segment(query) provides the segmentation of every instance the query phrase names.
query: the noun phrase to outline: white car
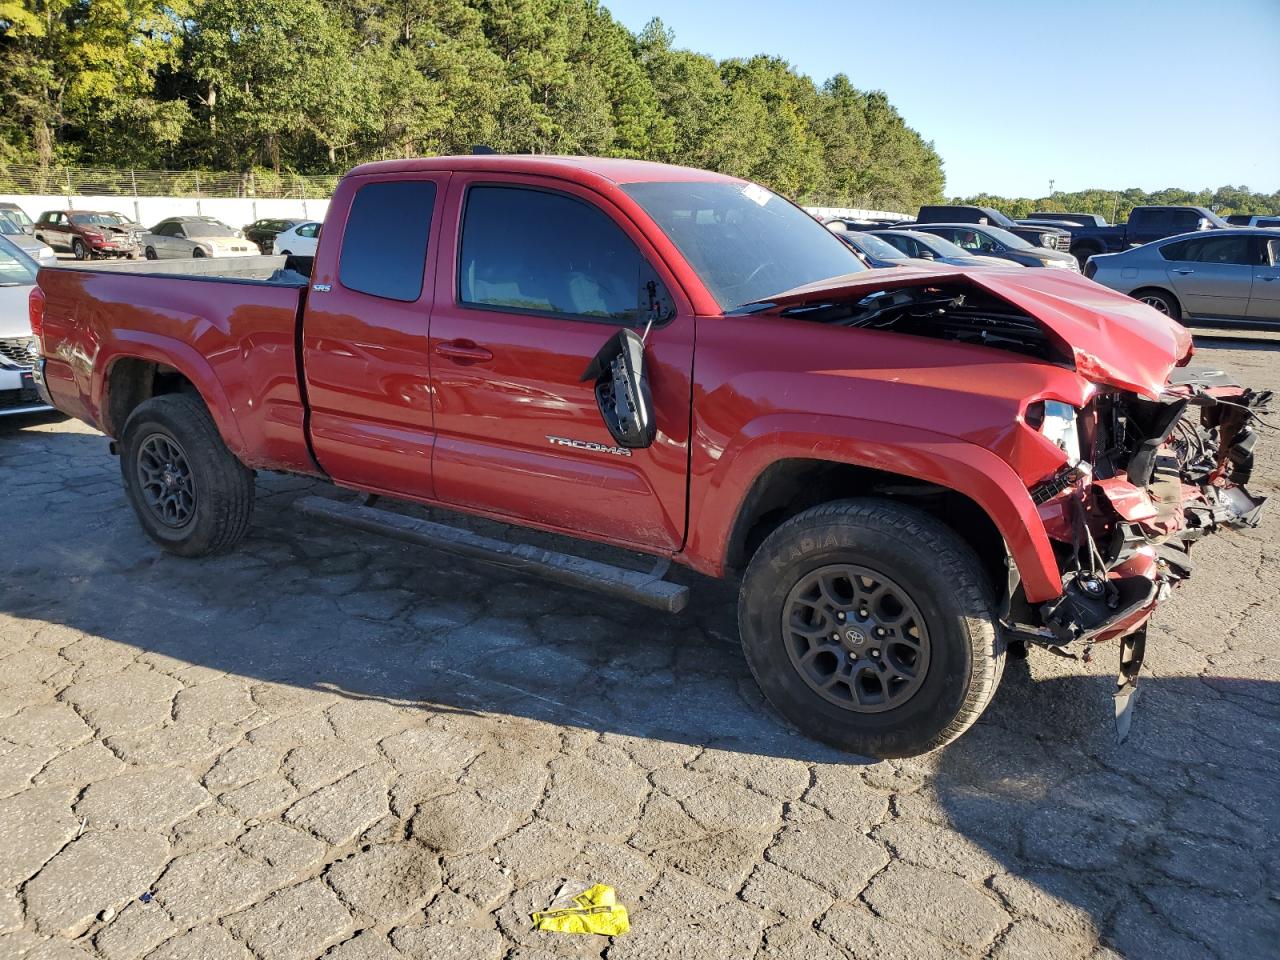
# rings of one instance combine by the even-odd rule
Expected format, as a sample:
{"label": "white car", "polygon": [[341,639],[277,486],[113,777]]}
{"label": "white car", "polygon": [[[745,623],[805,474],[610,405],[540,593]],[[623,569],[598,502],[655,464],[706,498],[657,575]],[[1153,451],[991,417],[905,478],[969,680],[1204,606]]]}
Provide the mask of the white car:
{"label": "white car", "polygon": [[293,226],[276,235],[273,242],[273,252],[278,255],[314,256],[322,223],[314,221],[304,221]]}
{"label": "white car", "polygon": [[30,292],[35,283],[39,265],[6,237],[0,234],[0,417],[49,410],[36,391],[32,373],[37,358],[37,345],[32,333],[28,303]]}
{"label": "white car", "polygon": [[211,217],[181,216],[163,220],[142,236],[145,259],[254,256],[259,254],[256,245],[245,239],[241,232]]}

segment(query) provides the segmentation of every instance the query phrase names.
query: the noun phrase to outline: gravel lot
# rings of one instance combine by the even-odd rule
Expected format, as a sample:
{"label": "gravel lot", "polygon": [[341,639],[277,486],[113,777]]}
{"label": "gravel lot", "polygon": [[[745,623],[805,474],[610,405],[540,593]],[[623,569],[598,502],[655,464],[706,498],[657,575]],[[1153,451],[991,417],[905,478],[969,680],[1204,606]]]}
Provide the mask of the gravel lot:
{"label": "gravel lot", "polygon": [[[673,618],[305,520],[288,507],[301,492],[339,493],[322,484],[264,475],[252,533],[238,553],[206,562],[169,558],[143,536],[126,502],[105,440],[81,424],[47,417],[0,424],[0,479],[8,520],[0,551],[0,957],[308,960],[626,958],[1181,958],[1274,956],[1280,937],[1280,573],[1277,511],[1256,531],[1219,536],[1197,550],[1198,573],[1157,616],[1131,740],[1117,746],[1112,723],[1113,647],[1086,664],[1039,653],[1011,666],[983,722],[949,750],[917,761],[868,764],[835,754],[787,730],[762,706],[737,647],[732,586],[695,579],[691,611]],[[632,911],[632,932],[612,940],[532,932],[528,919],[567,877],[612,884]],[[1262,344],[1202,350],[1198,361],[1237,371],[1247,383],[1280,389],[1280,351]],[[1267,436],[1256,490],[1274,494],[1280,471],[1280,438]]]}

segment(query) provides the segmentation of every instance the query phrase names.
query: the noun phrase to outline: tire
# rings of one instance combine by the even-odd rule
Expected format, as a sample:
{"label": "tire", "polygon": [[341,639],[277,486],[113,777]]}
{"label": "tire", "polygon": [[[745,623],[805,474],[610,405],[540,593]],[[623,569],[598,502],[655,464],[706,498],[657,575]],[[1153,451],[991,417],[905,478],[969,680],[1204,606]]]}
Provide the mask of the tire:
{"label": "tire", "polygon": [[203,250],[197,248],[192,251],[192,258],[204,258],[206,255]]}
{"label": "tire", "polygon": [[[977,720],[995,693],[1003,669],[1005,647],[995,628],[993,593],[976,554],[953,531],[923,511],[878,498],[827,503],[799,514],[773,532],[752,557],[739,592],[739,626],[746,659],[761,691],[782,716],[810,737],[840,749],[876,758],[916,756],[939,748],[959,737]],[[817,614],[806,626],[820,635],[814,643],[785,628],[783,616],[804,611]],[[878,681],[873,661],[915,674],[912,678],[891,684]],[[848,610],[824,618],[815,608],[833,593]],[[815,578],[828,578],[829,589],[811,602],[804,587]],[[819,693],[814,674],[846,677]],[[840,640],[833,644],[818,624],[832,627]],[[861,599],[850,577],[857,576],[864,592]],[[851,589],[840,596],[840,577]],[[897,625],[878,626],[897,617]],[[799,661],[810,652],[807,668]],[[877,630],[889,631],[876,640]]]}
{"label": "tire", "polygon": [[78,261],[82,261],[90,259],[91,255],[82,240],[78,238],[72,240],[71,248],[74,258]]}
{"label": "tire", "polygon": [[292,255],[291,251],[287,250],[283,250],[280,255],[288,257],[288,256],[292,256]]}
{"label": "tire", "polygon": [[1086,247],[1078,247],[1070,251],[1072,255],[1076,257],[1079,266],[1082,271],[1090,258],[1100,251]]}
{"label": "tire", "polygon": [[[166,550],[188,558],[228,551],[244,537],[252,513],[255,491],[253,474],[226,448],[207,409],[198,397],[188,394],[167,394],[146,400],[132,412],[121,434],[120,460],[125,490],[145,532]],[[157,505],[158,496],[166,496],[166,503]]]}
{"label": "tire", "polygon": [[154,248],[150,246],[145,247],[144,256],[146,260],[157,260],[158,256]]}
{"label": "tire", "polygon": [[1182,322],[1182,310],[1179,302],[1175,296],[1167,291],[1160,289],[1151,288],[1137,291],[1129,295],[1173,319]]}

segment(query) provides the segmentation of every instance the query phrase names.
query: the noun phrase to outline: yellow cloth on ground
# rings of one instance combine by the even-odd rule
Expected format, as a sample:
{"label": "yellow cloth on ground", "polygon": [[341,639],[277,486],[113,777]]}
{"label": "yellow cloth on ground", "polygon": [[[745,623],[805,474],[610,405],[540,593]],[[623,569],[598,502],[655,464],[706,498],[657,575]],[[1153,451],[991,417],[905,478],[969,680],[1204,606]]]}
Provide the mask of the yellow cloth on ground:
{"label": "yellow cloth on ground", "polygon": [[615,892],[612,887],[602,884],[597,884],[572,898],[576,906],[533,913],[532,919],[536,929],[562,933],[583,934],[597,934],[609,936],[624,934],[629,931],[629,920],[626,908],[617,902]]}

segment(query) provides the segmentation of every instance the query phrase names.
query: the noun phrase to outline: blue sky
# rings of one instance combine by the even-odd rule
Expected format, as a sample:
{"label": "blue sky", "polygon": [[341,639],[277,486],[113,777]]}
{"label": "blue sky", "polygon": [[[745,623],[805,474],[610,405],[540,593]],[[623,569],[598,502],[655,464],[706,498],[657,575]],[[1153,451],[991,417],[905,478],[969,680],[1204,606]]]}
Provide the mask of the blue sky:
{"label": "blue sky", "polygon": [[[1280,189],[1280,0],[1026,0],[1003,2],[988,0],[826,0],[602,0],[618,20],[635,31],[656,15],[675,31],[677,45],[721,58],[767,53],[782,57],[818,82],[843,71],[859,89],[883,89],[908,122],[935,145],[945,162],[948,194],[1046,195],[1051,177],[1057,190],[1183,187],[1193,189],[1243,184],[1265,193]],[[1029,51],[1050,43],[1061,55],[1040,57]]]}

